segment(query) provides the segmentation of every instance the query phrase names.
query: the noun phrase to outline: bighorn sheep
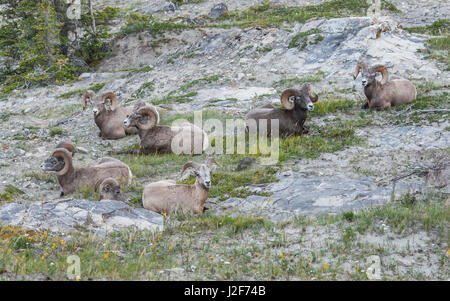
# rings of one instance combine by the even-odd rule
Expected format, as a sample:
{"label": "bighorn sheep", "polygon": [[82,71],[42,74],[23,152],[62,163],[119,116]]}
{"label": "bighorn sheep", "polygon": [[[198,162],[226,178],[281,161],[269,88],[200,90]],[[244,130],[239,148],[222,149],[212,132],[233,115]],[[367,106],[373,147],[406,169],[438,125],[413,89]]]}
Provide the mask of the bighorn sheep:
{"label": "bighorn sheep", "polygon": [[214,158],[208,158],[204,164],[200,164],[192,161],[185,163],[181,171],[181,176],[187,168],[193,168],[196,178],[196,182],[192,185],[178,184],[174,181],[170,180],[166,180],[148,184],[144,189],[142,199],[144,208],[159,213],[165,213],[169,214],[178,208],[185,210],[192,210],[193,213],[202,213],[205,209],[205,203],[208,197],[211,184],[211,180],[210,173],[215,171],[215,165],[211,164],[218,164]]}
{"label": "bighorn sheep", "polygon": [[120,184],[116,179],[112,178],[106,178],[100,185],[98,189],[100,193],[99,201],[100,200],[113,200],[122,201],[128,204],[128,200],[125,194],[121,192],[121,188]]}
{"label": "bighorn sheep", "polygon": [[[271,120],[275,119],[279,120],[279,132],[281,137],[284,137],[292,135],[301,135],[304,133],[308,133],[308,129],[304,125],[307,115],[307,110],[312,111],[314,108],[314,103],[318,101],[318,96],[313,96],[311,92],[311,86],[309,83],[305,83],[300,90],[296,89],[288,89],[282,92],[281,97],[281,102],[284,108],[276,108],[271,103],[251,110],[246,116],[246,124],[248,129],[255,125],[259,133],[259,120],[267,120],[267,134],[271,136]],[[257,124],[253,124],[255,120]]]}
{"label": "bighorn sheep", "polygon": [[66,148],[71,144],[66,143],[66,147],[57,148],[53,151],[52,155],[45,160],[41,166],[41,170],[54,172],[57,175],[58,181],[62,189],[61,196],[71,193],[83,187],[91,187],[96,190],[103,181],[107,178],[114,178],[123,184],[128,184],[132,178],[132,174],[130,169],[127,165],[116,159],[107,157],[101,158],[95,166],[83,168],[74,168],[72,160],[72,152]]}
{"label": "bighorn sheep", "polygon": [[88,90],[84,95],[82,100],[83,110],[85,110],[88,102],[93,106],[94,119],[96,124],[100,130],[99,136],[105,139],[119,139],[131,134],[137,134],[137,128],[131,127],[125,129],[123,125],[123,120],[132,112],[133,108],[132,106],[124,107],[117,107],[117,96],[113,93],[107,93],[100,95],[96,95],[94,91]]}
{"label": "bighorn sheep", "polygon": [[[394,76],[393,79],[389,80],[388,72],[386,67],[382,65],[377,65],[370,68],[368,66],[365,62],[358,62],[353,77],[355,80],[362,69],[362,84],[364,88],[364,92],[368,100],[362,107],[364,110],[368,108],[377,110],[388,109],[392,106],[402,104],[410,103],[416,98],[417,92],[415,86],[408,80]],[[376,73],[378,72],[382,73],[382,79],[380,83],[376,78]]]}
{"label": "bighorn sheep", "polygon": [[184,154],[201,154],[208,147],[208,136],[202,129],[190,123],[185,123],[180,126],[162,126],[158,125],[159,117],[157,110],[154,106],[142,103],[135,104],[133,112],[123,121],[125,128],[132,127],[137,127],[140,140],[140,144],[141,152],[146,153],[155,153],[153,152]]}

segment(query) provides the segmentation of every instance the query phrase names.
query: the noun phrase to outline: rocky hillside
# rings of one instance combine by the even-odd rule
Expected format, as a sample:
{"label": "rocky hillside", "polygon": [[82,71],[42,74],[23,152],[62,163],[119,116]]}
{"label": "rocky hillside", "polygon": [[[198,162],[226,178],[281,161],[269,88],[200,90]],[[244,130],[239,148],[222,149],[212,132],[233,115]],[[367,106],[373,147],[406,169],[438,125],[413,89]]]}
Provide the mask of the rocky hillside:
{"label": "rocky hillside", "polygon": [[[93,1],[96,11],[114,11],[105,26],[111,35],[108,55],[73,81],[19,89],[0,94],[0,235],[1,246],[0,279],[65,279],[65,256],[76,254],[82,258],[82,279],[228,279],[237,280],[300,279],[367,279],[367,255],[380,256],[383,279],[448,279],[449,178],[450,162],[449,77],[449,1],[381,0],[379,10],[368,1],[345,0],[227,1],[105,1]],[[180,168],[189,160],[202,162],[209,156],[143,155],[118,155],[113,152],[138,148],[139,140],[136,135],[117,140],[100,139],[90,108],[82,111],[81,98],[86,90],[117,93],[121,107],[142,101],[156,105],[164,125],[179,119],[193,120],[195,112],[202,111],[203,121],[214,118],[222,121],[243,118],[250,109],[269,102],[279,105],[280,93],[287,88],[299,88],[308,81],[320,99],[306,121],[310,131],[306,136],[281,139],[279,163],[271,166],[260,165],[260,155],[242,154],[215,154],[221,165],[214,174],[206,214],[165,217],[142,208],[141,196],[144,185],[164,178],[193,183],[179,177]],[[98,193],[88,189],[61,198],[59,185],[54,175],[41,171],[40,166],[59,141],[73,141],[78,149],[73,161],[76,166],[90,166],[105,156],[112,156],[129,165],[134,175],[133,184],[124,188],[131,204],[111,201],[97,201]],[[390,75],[410,79],[417,88],[417,100],[382,112],[360,109],[365,99],[360,78],[352,79],[357,61],[386,65]],[[31,260],[13,270],[9,264],[24,252],[32,252]],[[111,254],[110,270],[101,269],[99,262]],[[33,237],[27,245],[19,239]],[[54,248],[53,241],[67,241]],[[127,241],[135,246],[134,251],[127,248]]]}

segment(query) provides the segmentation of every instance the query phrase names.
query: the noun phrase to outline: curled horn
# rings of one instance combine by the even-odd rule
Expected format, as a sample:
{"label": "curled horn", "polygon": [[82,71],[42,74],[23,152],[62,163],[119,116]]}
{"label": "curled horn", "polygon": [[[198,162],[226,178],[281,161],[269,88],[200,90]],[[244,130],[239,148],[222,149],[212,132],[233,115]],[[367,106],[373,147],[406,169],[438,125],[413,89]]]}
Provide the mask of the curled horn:
{"label": "curled horn", "polygon": [[360,71],[360,69],[365,69],[367,68],[367,64],[363,62],[361,62],[359,61],[356,66],[355,72],[353,76],[354,80],[356,79]]}
{"label": "curled horn", "polygon": [[67,150],[71,153],[72,158],[74,157],[75,149],[74,145],[72,143],[65,141],[61,142],[55,147],[58,148],[63,148]]}
{"label": "curled horn", "polygon": [[308,93],[308,95],[311,101],[314,103],[318,101],[318,95],[313,96],[311,86],[309,83],[305,83],[302,88],[302,92],[303,91],[306,93]]}
{"label": "curled horn", "polygon": [[104,188],[108,185],[110,185],[112,187],[116,186],[120,186],[119,182],[116,179],[112,178],[107,178],[103,180],[103,181],[100,185],[98,191],[102,192]]}
{"label": "curled horn", "polygon": [[71,167],[72,165],[72,158],[71,154],[67,149],[63,148],[56,148],[52,155],[52,157],[61,158],[63,158],[65,164],[63,169],[59,171],[55,171],[56,175],[61,176],[67,173]]}
{"label": "curled horn", "polygon": [[198,163],[192,161],[188,161],[190,162],[185,163],[181,171],[181,175],[183,174],[185,170],[189,168],[193,168],[197,170],[200,166]]}
{"label": "curled horn", "polygon": [[379,72],[383,75],[382,76],[381,84],[385,84],[388,80],[389,76],[388,77],[388,72],[386,67],[382,65],[377,65],[373,67],[372,68],[372,72]]}
{"label": "curled horn", "polygon": [[159,115],[155,107],[150,105],[146,105],[138,110],[138,114],[139,113],[143,115],[148,115],[150,120],[147,124],[142,124],[142,123],[138,121],[137,123],[138,127],[144,130],[148,130],[152,128],[158,124],[159,120]]}
{"label": "curled horn", "polygon": [[83,108],[83,110],[85,110],[87,105],[87,100],[88,98],[90,103],[91,103],[91,99],[95,96],[95,92],[91,90],[89,90],[85,92],[83,96],[82,102]]}
{"label": "curled horn", "polygon": [[113,111],[116,109],[117,105],[117,98],[115,94],[111,92],[107,93],[104,93],[102,97],[104,103],[108,97],[111,101],[111,105],[110,110]]}
{"label": "curled horn", "polygon": [[295,102],[291,101],[290,98],[290,97],[295,96],[299,94],[299,90],[295,89],[286,89],[286,90],[282,92],[281,98],[281,102],[283,106],[284,107],[288,110],[290,110],[294,109],[295,105]]}

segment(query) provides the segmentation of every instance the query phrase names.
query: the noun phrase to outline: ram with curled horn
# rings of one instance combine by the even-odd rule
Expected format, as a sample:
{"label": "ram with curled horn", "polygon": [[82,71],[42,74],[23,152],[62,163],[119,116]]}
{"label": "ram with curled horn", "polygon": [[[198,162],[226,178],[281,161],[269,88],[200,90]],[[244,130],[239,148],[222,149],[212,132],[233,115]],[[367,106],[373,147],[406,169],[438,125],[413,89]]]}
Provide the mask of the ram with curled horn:
{"label": "ram with curled horn", "polygon": [[192,174],[196,176],[196,181],[193,185],[177,184],[172,180],[167,180],[151,183],[145,186],[142,199],[144,208],[159,213],[165,213],[169,214],[178,209],[184,210],[189,210],[195,213],[202,213],[205,209],[205,203],[208,198],[210,188],[212,183],[211,178],[211,173],[215,171],[216,165],[218,165],[217,161],[213,158],[208,158],[203,164],[191,161],[184,164],[181,171],[181,175],[188,169],[192,169]]}
{"label": "ram with curled horn", "polygon": [[[156,108],[152,105],[146,104],[141,102],[136,104],[132,112],[123,122],[125,128],[134,127],[138,129],[138,133],[140,138],[140,152],[145,153],[164,153],[187,154],[202,154],[208,145],[208,136],[203,130],[191,123],[184,123],[179,126],[174,126],[158,125],[159,119],[159,114]],[[135,151],[126,151],[118,153],[135,153]]]}
{"label": "ram with curled horn", "polygon": [[[363,104],[362,108],[367,109],[367,108],[379,110],[388,109],[392,106],[409,103],[415,100],[417,93],[415,86],[409,80],[395,76],[390,79],[387,69],[384,65],[376,65],[370,68],[367,63],[361,61],[357,63],[353,77],[354,81],[361,72],[362,84],[367,101]],[[381,73],[382,77],[381,81],[376,80],[377,73]]]}
{"label": "ram with curled horn", "polygon": [[129,204],[128,199],[121,189],[121,184],[116,179],[112,178],[106,178],[99,186],[98,190],[100,194],[99,199],[100,200],[114,200],[121,201]]}
{"label": "ram with curled horn", "polygon": [[308,132],[308,130],[304,124],[307,117],[307,111],[312,111],[314,108],[314,103],[318,101],[318,95],[313,96],[311,89],[311,85],[307,83],[302,86],[302,89],[287,89],[282,92],[280,100],[284,108],[279,108],[275,107],[271,104],[267,104],[256,108],[247,113],[246,118],[246,123],[249,130],[254,125],[259,134],[260,120],[267,120],[267,133],[269,137],[271,134],[271,120],[278,120],[279,124],[279,136],[284,137],[294,135],[301,135]]}
{"label": "ram with curled horn", "polygon": [[105,179],[110,178],[116,179],[120,184],[127,185],[132,180],[132,174],[130,168],[122,162],[116,159],[107,157],[101,158],[97,164],[91,167],[79,168],[75,168],[73,165],[73,158],[71,150],[76,149],[67,142],[63,145],[59,144],[60,147],[55,149],[52,153],[41,165],[41,169],[45,171],[54,172],[62,189],[61,196],[74,192],[82,188],[89,187],[96,190]]}
{"label": "ram with curled horn", "polygon": [[118,106],[118,100],[116,95],[110,92],[98,95],[92,90],[87,90],[83,96],[82,102],[84,111],[89,103],[93,107],[92,111],[94,115],[94,120],[97,126],[100,130],[99,136],[105,139],[119,139],[129,135],[137,134],[138,130],[132,127],[128,128],[124,128],[123,121],[133,110],[133,106],[121,107]]}

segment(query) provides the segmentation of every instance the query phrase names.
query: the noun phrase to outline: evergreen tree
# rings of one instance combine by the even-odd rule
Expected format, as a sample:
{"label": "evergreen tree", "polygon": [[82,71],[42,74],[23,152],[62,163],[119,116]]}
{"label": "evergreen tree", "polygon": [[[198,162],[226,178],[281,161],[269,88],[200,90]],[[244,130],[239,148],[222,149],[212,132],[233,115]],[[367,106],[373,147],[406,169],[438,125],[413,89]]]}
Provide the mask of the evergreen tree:
{"label": "evergreen tree", "polygon": [[[68,5],[65,0],[0,0],[3,9],[0,12],[2,23],[0,27],[0,57],[5,57],[9,60],[1,60],[6,66],[0,67],[0,87],[3,92],[8,92],[14,89],[26,88],[35,85],[43,85],[73,80],[82,72],[87,70],[88,66],[97,62],[105,56],[108,50],[106,42],[110,36],[102,27],[96,29],[94,14],[90,3],[81,2],[84,8],[80,20],[70,19],[67,14]],[[75,32],[82,32],[71,39],[69,35]]]}

